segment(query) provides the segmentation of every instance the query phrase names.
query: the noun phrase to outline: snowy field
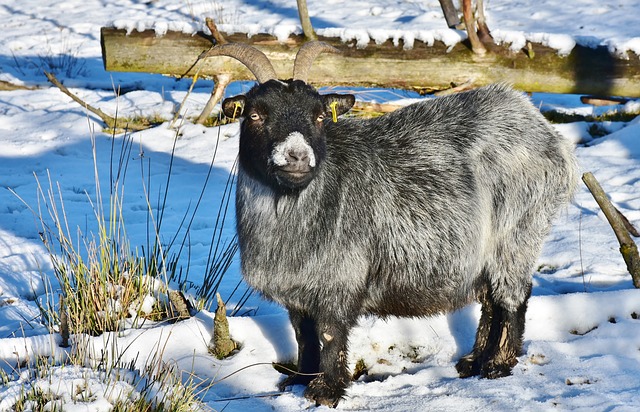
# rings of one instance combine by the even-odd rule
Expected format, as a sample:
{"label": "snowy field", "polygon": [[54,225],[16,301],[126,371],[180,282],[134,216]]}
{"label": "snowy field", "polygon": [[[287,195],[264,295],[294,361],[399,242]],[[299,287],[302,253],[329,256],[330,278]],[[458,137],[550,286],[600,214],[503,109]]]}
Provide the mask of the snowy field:
{"label": "snowy field", "polygon": [[[155,199],[163,190],[171,167],[171,179],[161,236],[169,238],[178,230],[184,214],[192,210],[204,186],[204,194],[189,231],[188,280],[194,285],[202,284],[212,233],[226,180],[234,165],[238,143],[238,124],[209,128],[192,124],[210,95],[212,82],[199,80],[182,109],[185,116],[177,132],[168,125],[192,83],[155,75],[104,72],[101,64],[99,28],[108,25],[193,31],[201,29],[204,16],[215,17],[223,31],[269,32],[281,37],[300,31],[294,0],[147,0],[0,1],[0,81],[35,87],[31,90],[0,91],[0,366],[11,381],[0,381],[0,410],[10,409],[21,392],[35,385],[58,394],[66,410],[109,410],[117,399],[124,399],[137,389],[126,380],[106,385],[99,372],[70,366],[52,368],[46,379],[36,380],[24,371],[25,364],[43,355],[55,361],[65,358],[58,334],[50,334],[41,321],[37,304],[56,295],[57,285],[30,206],[38,207],[37,184],[51,181],[60,187],[70,225],[88,233],[96,228],[90,201],[96,197],[92,140],[102,187],[108,187],[112,144],[118,151],[125,137],[103,132],[101,121],[47,83],[43,70],[51,71],[86,102],[112,115],[162,117],[167,123],[129,136],[134,143],[125,186],[124,212],[132,247],[147,244],[145,186]],[[351,339],[350,364],[363,359],[370,373],[352,384],[339,410],[433,411],[542,410],[640,411],[640,292],[634,289],[610,227],[588,190],[582,185],[573,202],[560,213],[537,265],[527,317],[524,351],[511,377],[494,380],[456,378],[455,361],[471,349],[479,313],[477,304],[433,319],[362,319]],[[153,354],[161,351],[164,361],[202,381],[204,408],[229,411],[298,411],[309,407],[299,386],[286,393],[276,393],[280,375],[268,363],[293,361],[297,349],[285,310],[253,295],[237,317],[230,318],[231,335],[243,348],[233,357],[220,362],[207,353],[214,315],[205,309],[189,320],[169,325],[160,323],[86,339],[96,353],[111,351],[141,370]],[[523,39],[543,39],[563,54],[576,43],[607,46],[619,53],[640,53],[640,3],[636,0],[517,1],[487,0],[488,24],[498,39],[516,44]],[[437,0],[354,0],[307,0],[317,32],[349,39],[369,40],[433,38],[452,44],[464,38],[464,33],[447,29]],[[593,172],[616,205],[634,224],[640,225],[640,118],[627,122],[603,122],[596,125],[605,137],[591,137],[592,124],[579,122],[556,126],[558,131],[575,142],[581,170]],[[596,114],[612,111],[640,112],[640,101],[634,99],[623,105],[596,108],[581,103],[578,95],[533,94],[534,105],[573,114]],[[246,288],[233,292],[241,277],[236,258],[219,290],[232,309]],[[420,97],[404,91],[363,91],[360,98],[403,103]],[[232,208],[220,236],[229,242],[235,234]],[[248,90],[252,83],[232,83],[228,96]],[[120,87],[125,93],[116,97],[113,87]],[[211,178],[204,185],[214,156]]]}

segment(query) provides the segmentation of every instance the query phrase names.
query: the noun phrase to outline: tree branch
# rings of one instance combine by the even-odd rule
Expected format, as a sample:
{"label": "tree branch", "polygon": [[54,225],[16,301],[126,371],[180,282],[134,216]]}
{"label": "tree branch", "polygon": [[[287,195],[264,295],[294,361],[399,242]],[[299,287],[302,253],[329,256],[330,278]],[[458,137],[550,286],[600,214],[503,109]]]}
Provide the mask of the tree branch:
{"label": "tree branch", "polygon": [[146,129],[150,127],[149,125],[126,124],[123,128],[119,123],[117,119],[105,113],[101,110],[90,105],[72,93],[51,73],[45,71],[44,73],[48,80],[62,92],[90,112],[96,115],[106,124],[108,128],[116,129],[121,128],[137,131]]}
{"label": "tree branch", "polygon": [[218,75],[214,76],[215,85],[210,97],[205,106],[203,110],[196,121],[197,124],[203,124],[212,112],[216,104],[221,100],[224,95],[225,90],[228,85],[232,79],[231,75],[223,73]]}
{"label": "tree branch", "polygon": [[619,211],[612,205],[604,191],[592,173],[588,172],[581,177],[605,215],[615,234],[620,245],[620,251],[626,264],[628,270],[632,277],[633,283],[636,288],[640,288],[640,256],[636,244],[631,238]]}

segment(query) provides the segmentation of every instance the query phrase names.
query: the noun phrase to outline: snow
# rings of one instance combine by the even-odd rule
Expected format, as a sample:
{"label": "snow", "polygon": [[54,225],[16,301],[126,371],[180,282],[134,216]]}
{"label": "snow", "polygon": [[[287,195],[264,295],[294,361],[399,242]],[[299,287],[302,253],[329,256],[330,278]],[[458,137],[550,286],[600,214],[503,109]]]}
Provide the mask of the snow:
{"label": "snow", "polygon": [[[168,324],[148,323],[95,337],[80,337],[88,349],[87,367],[61,365],[69,355],[57,334],[50,334],[39,318],[38,304],[54,303],[58,288],[30,206],[38,208],[37,184],[59,184],[70,226],[87,233],[96,229],[90,202],[96,195],[92,138],[95,142],[100,185],[108,188],[112,146],[118,154],[126,138],[103,132],[99,120],[48,83],[41,70],[53,71],[73,93],[108,113],[123,116],[154,116],[167,120],[163,125],[129,135],[133,142],[125,184],[124,215],[132,247],[147,245],[145,189],[153,200],[163,193],[171,167],[168,199],[161,234],[167,240],[175,234],[185,213],[192,213],[201,191],[205,192],[188,234],[189,253],[181,261],[189,264],[188,280],[195,286],[202,284],[218,208],[238,150],[238,124],[209,129],[183,119],[178,133],[168,125],[192,83],[155,75],[105,72],[101,66],[99,28],[111,24],[130,30],[153,29],[159,36],[172,29],[192,33],[203,28],[204,15],[214,17],[224,31],[273,33],[281,40],[300,30],[294,1],[259,1],[102,0],[20,1],[0,0],[0,80],[38,87],[34,90],[0,91],[0,368],[13,379],[0,387],[0,410],[8,410],[24,388],[39,387],[55,392],[67,410],[109,410],[116,402],[140,396],[134,372],[121,371],[121,379],[94,369],[102,357],[117,358],[141,371],[161,352],[163,361],[199,379],[203,404],[212,409],[230,411],[298,411],[309,407],[300,386],[282,394],[276,391],[280,376],[270,362],[292,362],[297,351],[285,310],[252,294],[238,316],[229,318],[231,333],[242,349],[230,359],[218,360],[207,353],[214,315],[205,309],[189,320]],[[349,362],[365,361],[370,373],[352,384],[338,409],[407,411],[424,410],[600,410],[633,411],[640,409],[640,292],[634,289],[608,223],[590,193],[582,186],[574,199],[559,215],[538,262],[527,318],[524,351],[511,377],[494,380],[456,378],[455,361],[472,347],[480,308],[473,304],[457,312],[428,319],[363,318],[351,336]],[[639,1],[623,0],[605,4],[595,0],[491,1],[486,1],[489,25],[497,39],[518,49],[530,41],[541,41],[565,55],[576,45],[604,45],[619,53],[640,52]],[[355,41],[359,47],[389,39],[408,48],[418,39],[430,44],[440,40],[450,48],[465,38],[464,32],[447,29],[437,1],[365,0],[308,0],[311,17],[318,33]],[[593,123],[579,122],[555,126],[559,132],[579,145],[576,151],[582,171],[592,171],[621,212],[638,226],[640,219],[640,118],[627,122],[601,122],[596,125],[609,134],[596,138],[589,133]],[[608,112],[638,112],[640,101],[633,99],[623,105],[595,107],[581,103],[578,95],[533,94],[532,99],[537,108],[593,116]],[[197,116],[208,99],[213,83],[200,79],[180,112],[188,118]],[[358,89],[359,99],[406,104],[423,98],[411,92]],[[232,293],[241,278],[236,257],[219,289],[231,309],[238,303],[245,286]],[[52,364],[46,378],[31,375],[22,363],[46,356]],[[233,207],[222,229],[222,240],[234,238]],[[245,92],[252,83],[232,83],[227,95]],[[151,311],[155,297],[144,296],[144,311]]]}

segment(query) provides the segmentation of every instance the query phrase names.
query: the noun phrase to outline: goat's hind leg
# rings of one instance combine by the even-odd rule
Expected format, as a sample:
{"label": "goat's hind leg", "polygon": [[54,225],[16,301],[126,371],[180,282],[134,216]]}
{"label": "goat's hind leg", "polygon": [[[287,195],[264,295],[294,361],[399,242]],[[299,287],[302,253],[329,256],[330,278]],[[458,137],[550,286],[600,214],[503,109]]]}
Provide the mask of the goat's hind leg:
{"label": "goat's hind leg", "polygon": [[476,340],[472,351],[468,354],[462,357],[456,364],[456,369],[461,378],[465,378],[481,374],[481,362],[485,356],[485,352],[489,338],[491,328],[493,321],[493,306],[489,297],[489,286],[487,281],[483,280],[478,284],[476,293],[477,299],[481,304],[481,316],[476,334]]}
{"label": "goat's hind leg", "polygon": [[493,307],[493,317],[488,339],[483,358],[480,366],[481,370],[481,376],[491,379],[498,378],[511,375],[511,371],[517,363],[517,358],[522,352],[524,329],[525,331],[525,319],[527,304],[531,291],[531,285],[528,281],[526,284],[521,286],[527,291],[524,299],[515,306],[510,307],[499,302],[496,298],[495,294],[490,294],[491,303]]}
{"label": "goat's hind leg", "polygon": [[510,375],[512,369],[517,363],[517,356],[521,354],[523,339],[527,302],[531,289],[530,283],[525,281],[519,286],[526,291],[521,302],[511,306],[501,303],[500,294],[496,294],[487,277],[485,275],[478,287],[477,297],[482,306],[482,312],[476,335],[476,341],[472,352],[462,357],[456,365],[459,376],[463,378],[478,375],[492,379]]}

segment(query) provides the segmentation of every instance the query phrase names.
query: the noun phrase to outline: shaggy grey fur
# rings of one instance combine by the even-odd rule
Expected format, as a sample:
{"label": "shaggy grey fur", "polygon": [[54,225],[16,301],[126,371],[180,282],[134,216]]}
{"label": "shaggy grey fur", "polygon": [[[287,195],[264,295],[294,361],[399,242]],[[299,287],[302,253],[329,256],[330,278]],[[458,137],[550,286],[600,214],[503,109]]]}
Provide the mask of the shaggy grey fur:
{"label": "shaggy grey fur", "polygon": [[[578,179],[572,144],[559,136],[524,95],[500,84],[463,93],[424,101],[371,120],[341,119],[336,123],[325,119],[326,156],[319,156],[316,174],[306,187],[289,191],[247,173],[247,160],[240,162],[237,191],[237,221],[243,273],[247,282],[266,297],[285,306],[290,312],[300,345],[299,366],[305,373],[318,369],[325,374],[312,381],[305,395],[319,403],[335,406],[349,381],[345,372],[348,332],[360,315],[428,316],[455,310],[484,295],[483,315],[474,351],[458,364],[461,376],[479,374],[492,378],[509,374],[520,349],[533,267],[556,212],[570,199]],[[280,139],[299,129],[293,123]],[[243,139],[258,139],[243,129]],[[283,384],[305,382],[290,379]]]}

